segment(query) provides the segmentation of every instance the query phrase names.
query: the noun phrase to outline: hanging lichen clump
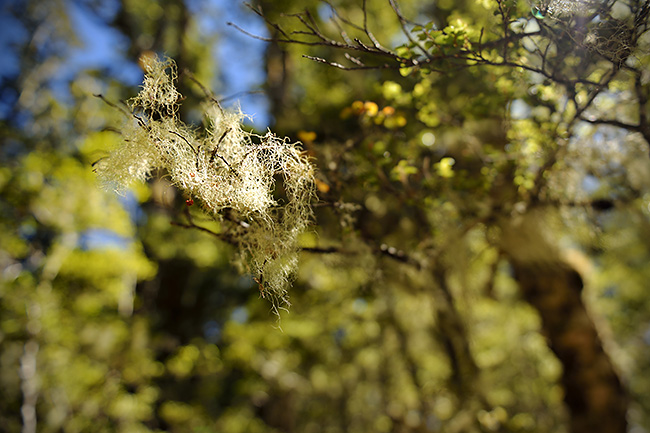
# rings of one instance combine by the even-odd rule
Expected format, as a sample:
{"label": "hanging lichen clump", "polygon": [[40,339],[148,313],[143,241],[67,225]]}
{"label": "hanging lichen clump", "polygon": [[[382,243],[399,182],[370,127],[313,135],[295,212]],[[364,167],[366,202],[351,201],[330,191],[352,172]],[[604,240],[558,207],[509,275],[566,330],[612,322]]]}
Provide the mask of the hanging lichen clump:
{"label": "hanging lichen clump", "polygon": [[[205,210],[221,220],[229,230],[222,233],[222,238],[236,245],[240,252],[240,264],[254,276],[264,294],[269,296],[276,306],[286,302],[286,290],[297,265],[297,238],[310,222],[312,215],[310,203],[313,195],[313,166],[297,144],[279,138],[269,131],[262,136],[243,130],[244,113],[224,109],[211,97],[204,107],[205,127],[198,129],[184,124],[179,118],[178,113],[181,97],[175,86],[177,75],[174,61],[149,57],[143,59],[145,77],[141,92],[129,102],[129,118],[122,130],[123,144],[96,164],[95,170],[104,185],[119,192],[124,190],[136,181],[145,181],[156,168],[166,170],[172,182],[192,201],[196,199]],[[281,200],[275,197],[276,179],[281,179],[285,197]]]}

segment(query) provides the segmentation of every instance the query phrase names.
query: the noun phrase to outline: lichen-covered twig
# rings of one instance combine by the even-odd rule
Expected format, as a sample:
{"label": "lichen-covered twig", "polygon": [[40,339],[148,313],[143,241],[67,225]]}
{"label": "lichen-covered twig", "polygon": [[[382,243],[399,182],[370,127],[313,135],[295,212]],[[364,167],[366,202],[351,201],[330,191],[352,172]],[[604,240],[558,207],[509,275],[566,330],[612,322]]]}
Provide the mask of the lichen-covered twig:
{"label": "lichen-covered twig", "polygon": [[[270,132],[260,137],[242,128],[243,113],[225,110],[208,90],[201,85],[207,99],[205,110],[206,126],[202,131],[182,123],[177,113],[182,98],[175,86],[177,76],[175,63],[169,59],[147,58],[145,62],[145,79],[140,93],[128,103],[131,113],[126,113],[127,121],[122,130],[123,144],[95,164],[94,169],[105,186],[118,191],[126,190],[133,182],[146,180],[154,170],[161,169],[167,172],[171,180],[185,195],[197,200],[206,212],[223,221],[236,220],[244,224],[231,224],[232,229],[219,237],[238,246],[240,262],[253,276],[264,282],[266,292],[274,301],[286,301],[286,292],[297,265],[298,248],[297,239],[310,223],[312,216],[311,203],[314,193],[313,166],[298,144],[279,138]],[[276,179],[281,179],[286,196],[281,200],[274,196]],[[191,80],[198,82],[188,74]]]}

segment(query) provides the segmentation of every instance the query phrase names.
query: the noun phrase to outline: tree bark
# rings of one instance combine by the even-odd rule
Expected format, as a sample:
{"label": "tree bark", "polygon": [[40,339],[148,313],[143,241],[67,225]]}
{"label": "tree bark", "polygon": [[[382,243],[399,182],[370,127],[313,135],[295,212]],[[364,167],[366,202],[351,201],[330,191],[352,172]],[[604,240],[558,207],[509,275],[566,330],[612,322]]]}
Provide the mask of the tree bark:
{"label": "tree bark", "polygon": [[531,234],[531,224],[523,224],[516,227],[511,226],[506,236],[506,247],[515,276],[525,300],[539,312],[542,323],[542,331],[547,337],[549,346],[563,365],[563,371],[561,381],[565,391],[564,399],[570,414],[570,432],[575,433],[626,433],[628,397],[611,360],[605,351],[596,327],[586,308],[582,298],[583,280],[577,271],[561,259],[557,251],[541,233],[544,229],[535,224],[536,233]]}

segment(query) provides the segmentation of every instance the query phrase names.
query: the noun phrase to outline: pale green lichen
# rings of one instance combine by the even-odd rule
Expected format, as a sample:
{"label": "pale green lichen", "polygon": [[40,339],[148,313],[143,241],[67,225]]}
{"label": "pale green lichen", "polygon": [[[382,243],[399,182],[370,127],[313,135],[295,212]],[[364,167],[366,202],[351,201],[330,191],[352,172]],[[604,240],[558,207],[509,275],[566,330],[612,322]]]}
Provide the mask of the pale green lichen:
{"label": "pale green lichen", "polygon": [[[101,181],[116,191],[124,191],[134,182],[147,180],[153,170],[164,169],[172,182],[186,195],[198,200],[205,210],[224,222],[224,237],[239,247],[240,264],[259,281],[263,295],[270,298],[276,308],[286,302],[286,292],[297,266],[298,236],[306,229],[312,218],[310,203],[314,195],[313,166],[297,144],[279,138],[269,131],[263,137],[247,131],[241,126],[245,116],[239,111],[224,110],[214,99],[204,105],[205,127],[201,129],[193,128],[183,123],[177,115],[181,96],[175,86],[177,75],[174,61],[148,57],[144,62],[146,75],[140,93],[128,103],[133,115],[122,129],[123,144],[96,165],[96,171]],[[274,195],[277,177],[281,179],[285,197],[281,202]]]}

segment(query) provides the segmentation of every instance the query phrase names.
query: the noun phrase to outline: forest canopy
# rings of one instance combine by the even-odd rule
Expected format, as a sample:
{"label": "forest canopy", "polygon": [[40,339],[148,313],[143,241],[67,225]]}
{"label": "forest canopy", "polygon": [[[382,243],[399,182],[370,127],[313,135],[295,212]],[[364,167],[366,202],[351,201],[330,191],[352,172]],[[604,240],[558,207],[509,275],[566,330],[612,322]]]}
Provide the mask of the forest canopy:
{"label": "forest canopy", "polygon": [[211,2],[125,0],[118,2],[27,0],[3,5],[5,66],[0,70],[0,112],[3,144],[0,150],[0,387],[0,424],[8,431],[440,432],[642,432],[650,430],[650,300],[647,290],[650,273],[650,3],[646,0],[470,0],[456,1],[379,0]]}

